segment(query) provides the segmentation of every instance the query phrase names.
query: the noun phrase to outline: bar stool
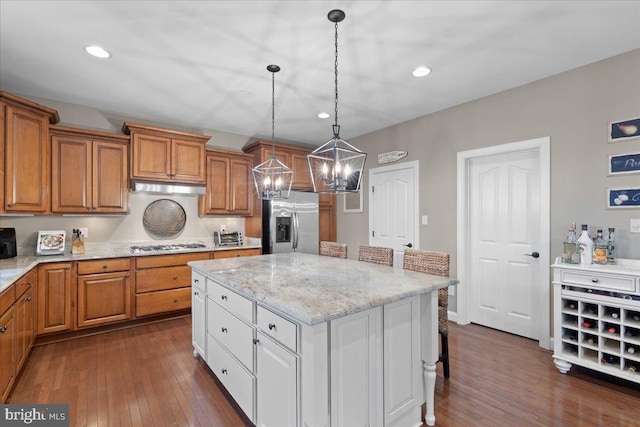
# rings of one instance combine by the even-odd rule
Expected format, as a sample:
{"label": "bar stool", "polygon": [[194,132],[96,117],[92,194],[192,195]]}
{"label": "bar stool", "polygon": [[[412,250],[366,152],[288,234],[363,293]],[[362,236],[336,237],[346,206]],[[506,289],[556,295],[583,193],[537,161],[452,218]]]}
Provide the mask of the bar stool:
{"label": "bar stool", "polygon": [[323,256],[328,256],[347,259],[347,244],[343,243],[334,242],[326,241],[320,241],[320,249],[319,254]]}
{"label": "bar stool", "polygon": [[[409,270],[420,272],[433,275],[449,277],[449,254],[440,252],[421,250],[413,250],[407,249],[404,253],[403,268]],[[446,379],[450,378],[450,373],[448,347],[448,293],[447,288],[438,289],[438,331],[441,337],[441,350],[438,361],[443,363],[443,372]]]}
{"label": "bar stool", "polygon": [[393,266],[393,249],[391,248],[372,246],[361,245],[359,248],[359,255],[358,260],[382,265]]}

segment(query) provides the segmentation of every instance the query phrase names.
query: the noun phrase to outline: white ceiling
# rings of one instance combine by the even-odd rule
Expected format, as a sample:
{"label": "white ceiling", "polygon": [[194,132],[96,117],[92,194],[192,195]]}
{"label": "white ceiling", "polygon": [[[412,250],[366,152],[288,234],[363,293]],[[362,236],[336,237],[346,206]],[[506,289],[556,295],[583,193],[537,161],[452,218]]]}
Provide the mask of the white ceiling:
{"label": "white ceiling", "polygon": [[[344,9],[347,18],[339,24],[339,120],[342,138],[347,139],[527,83],[640,47],[640,1],[145,1],[0,1],[0,89],[8,92],[90,106],[104,111],[121,113],[144,120],[173,124],[189,129],[213,129],[259,137],[271,137],[271,76],[265,66],[277,63],[283,70],[276,74],[276,139],[317,145],[330,138],[334,109],[334,25],[326,16],[332,8]],[[83,46],[96,43],[111,51],[112,59],[100,60],[85,54]],[[430,77],[414,78],[410,73],[418,64],[433,67]],[[322,110],[333,115],[322,121],[315,116]]]}

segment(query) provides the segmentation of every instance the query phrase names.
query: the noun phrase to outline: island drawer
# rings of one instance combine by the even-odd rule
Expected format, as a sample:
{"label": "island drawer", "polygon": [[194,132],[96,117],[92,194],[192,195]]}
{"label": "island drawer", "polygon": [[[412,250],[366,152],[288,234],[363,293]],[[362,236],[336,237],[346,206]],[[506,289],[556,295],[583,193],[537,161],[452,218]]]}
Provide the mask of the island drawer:
{"label": "island drawer", "polygon": [[209,252],[201,252],[197,253],[189,253],[165,255],[144,256],[136,257],[135,261],[137,269],[153,268],[162,267],[187,265],[189,261],[208,260],[210,257]]}
{"label": "island drawer", "polygon": [[245,323],[212,300],[207,298],[207,330],[209,334],[213,336],[222,344],[249,370],[253,372],[254,328]]}
{"label": "island drawer", "polygon": [[77,274],[82,275],[111,272],[128,271],[130,270],[130,258],[114,258],[112,259],[105,259],[85,261],[79,261],[77,264]]}
{"label": "island drawer", "polygon": [[635,282],[635,278],[630,276],[619,275],[600,273],[585,272],[569,270],[561,270],[561,281],[566,284],[573,284],[586,287],[591,287],[601,289],[608,289],[632,292],[636,292]]}
{"label": "island drawer", "polygon": [[261,306],[258,306],[257,311],[257,324],[258,328],[293,351],[297,353],[297,325],[294,323],[271,311]]}
{"label": "island drawer", "polygon": [[217,377],[250,420],[255,423],[254,410],[253,412],[254,404],[255,376],[243,368],[240,363],[233,358],[211,335],[207,335],[207,363]]}
{"label": "island drawer", "polygon": [[17,301],[27,290],[31,289],[35,289],[37,282],[37,269],[34,268],[24,275],[17,281],[15,283],[15,295]]}
{"label": "island drawer", "polygon": [[253,302],[237,293],[221,285],[210,279],[207,279],[207,294],[209,298],[224,307],[231,310],[242,317],[249,322],[253,322]]}
{"label": "island drawer", "polygon": [[188,266],[177,266],[155,269],[149,269],[136,271],[136,293],[141,293],[161,290],[182,288],[191,286],[191,268]]}
{"label": "island drawer", "polygon": [[136,297],[136,315],[137,317],[189,308],[191,305],[191,287],[184,288],[138,294]]}

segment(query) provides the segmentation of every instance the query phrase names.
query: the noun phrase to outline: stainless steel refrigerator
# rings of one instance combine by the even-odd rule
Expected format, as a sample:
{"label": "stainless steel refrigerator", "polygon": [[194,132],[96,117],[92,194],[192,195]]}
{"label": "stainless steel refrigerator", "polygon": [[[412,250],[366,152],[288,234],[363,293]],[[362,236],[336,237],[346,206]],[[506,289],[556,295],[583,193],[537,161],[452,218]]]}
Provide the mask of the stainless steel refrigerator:
{"label": "stainless steel refrigerator", "polygon": [[288,200],[277,200],[263,201],[263,216],[262,221],[263,237],[262,241],[264,253],[300,252],[314,254],[318,254],[319,248],[319,201],[318,194],[314,193],[292,191]]}

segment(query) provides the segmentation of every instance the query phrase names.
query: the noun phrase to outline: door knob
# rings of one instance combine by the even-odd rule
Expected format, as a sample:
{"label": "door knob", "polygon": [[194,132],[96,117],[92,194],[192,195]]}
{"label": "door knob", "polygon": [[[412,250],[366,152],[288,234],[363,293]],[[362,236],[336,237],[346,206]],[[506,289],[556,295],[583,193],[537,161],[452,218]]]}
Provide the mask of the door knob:
{"label": "door knob", "polygon": [[412,246],[412,243],[410,243],[402,245],[405,246],[409,248],[412,248],[413,244]]}
{"label": "door knob", "polygon": [[523,254],[526,256],[530,256],[534,258],[539,258],[540,254],[539,253],[534,251],[530,254]]}

